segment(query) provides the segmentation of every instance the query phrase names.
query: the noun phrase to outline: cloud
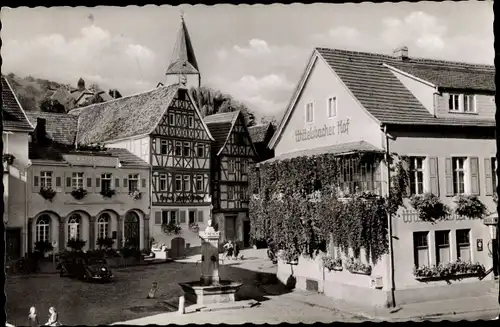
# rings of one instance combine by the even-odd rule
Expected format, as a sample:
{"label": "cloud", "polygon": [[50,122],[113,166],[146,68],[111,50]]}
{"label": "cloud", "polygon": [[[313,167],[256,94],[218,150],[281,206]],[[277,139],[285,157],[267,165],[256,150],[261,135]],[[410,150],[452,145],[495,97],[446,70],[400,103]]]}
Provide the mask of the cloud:
{"label": "cloud", "polygon": [[258,78],[252,75],[245,75],[236,83],[236,87],[240,88],[247,93],[252,94],[257,94],[263,92],[272,92],[276,90],[290,90],[294,86],[290,83],[289,83],[285,77],[275,74],[271,74]]}
{"label": "cloud", "polygon": [[[80,29],[80,34],[73,38],[66,38],[60,34],[41,35],[32,39],[24,40],[9,39],[3,35],[2,56],[4,60],[4,71],[11,71],[21,75],[30,75],[53,80],[57,82],[75,84],[79,77],[83,77],[88,84],[97,83],[104,89],[113,88],[118,88],[122,94],[133,93],[147,90],[146,86],[154,87],[155,65],[156,54],[150,49],[127,38],[113,35],[108,31],[93,24]],[[138,80],[147,81],[137,84]]]}
{"label": "cloud", "polygon": [[359,50],[364,44],[363,42],[359,42],[362,36],[358,29],[353,27],[345,26],[337,26],[332,28],[325,33],[317,33],[312,35],[312,40],[315,44],[315,46],[319,46],[341,48],[347,48],[355,50]]}
{"label": "cloud", "polygon": [[244,47],[241,47],[237,45],[236,45],[232,48],[237,52],[244,55],[251,56],[266,54],[268,54],[272,52],[272,51],[267,42],[263,40],[257,39],[251,39],[249,42],[248,46]]}
{"label": "cloud", "polygon": [[437,18],[431,15],[421,11],[411,13],[404,18],[400,19],[393,17],[388,17],[382,20],[383,30],[381,34],[381,38],[386,45],[395,48],[402,45],[415,46],[425,52],[432,53],[442,50],[445,46],[445,38],[447,31],[447,27],[439,22]]}

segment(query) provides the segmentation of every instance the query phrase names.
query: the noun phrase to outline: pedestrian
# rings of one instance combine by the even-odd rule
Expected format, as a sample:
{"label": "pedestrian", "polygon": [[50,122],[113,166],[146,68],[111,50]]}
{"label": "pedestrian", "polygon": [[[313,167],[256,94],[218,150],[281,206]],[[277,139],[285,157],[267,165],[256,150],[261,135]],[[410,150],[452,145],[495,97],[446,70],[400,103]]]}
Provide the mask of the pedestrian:
{"label": "pedestrian", "polygon": [[49,317],[48,322],[44,325],[49,326],[60,326],[61,324],[59,323],[58,316],[56,309],[54,307],[50,307],[49,310]]}
{"label": "pedestrian", "polygon": [[33,305],[31,308],[30,306],[30,312],[28,318],[28,326],[32,327],[36,327],[40,326],[40,325],[36,311],[36,309]]}

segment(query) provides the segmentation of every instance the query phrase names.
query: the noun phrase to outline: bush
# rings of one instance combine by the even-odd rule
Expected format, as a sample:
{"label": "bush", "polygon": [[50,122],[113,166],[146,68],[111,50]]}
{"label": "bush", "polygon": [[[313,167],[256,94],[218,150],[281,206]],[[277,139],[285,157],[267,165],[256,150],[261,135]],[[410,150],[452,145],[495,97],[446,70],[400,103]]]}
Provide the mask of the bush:
{"label": "bush", "polygon": [[466,217],[473,219],[483,218],[484,215],[487,214],[487,209],[485,205],[481,202],[477,196],[469,195],[459,195],[455,202],[457,206],[455,209],[455,213],[461,216]]}
{"label": "bush", "polygon": [[53,247],[50,241],[38,241],[36,242],[35,243],[35,251],[37,251],[43,254],[53,251]]}
{"label": "bush", "polygon": [[80,200],[84,198],[88,193],[85,189],[81,188],[79,188],[71,191],[71,194],[76,200]]}
{"label": "bush", "polygon": [[70,238],[67,243],[67,247],[71,248],[74,251],[81,251],[85,245],[86,243],[87,242],[80,239]]}
{"label": "bush", "polygon": [[171,234],[179,234],[181,231],[181,227],[173,221],[170,221],[170,222],[166,224],[162,224],[162,231],[166,234],[170,235]]}
{"label": "bush", "polygon": [[56,194],[56,191],[51,188],[47,188],[41,187],[39,193],[43,198],[52,202],[52,201]]}
{"label": "bush", "polygon": [[351,257],[346,264],[346,268],[349,272],[354,273],[360,273],[364,274],[369,275],[371,274],[372,268],[371,266],[363,263],[358,260],[354,259],[356,258]]}
{"label": "bush", "polygon": [[116,191],[112,189],[103,189],[105,190],[101,190],[100,194],[104,197],[109,198],[110,198],[116,194]]}
{"label": "bush", "polygon": [[418,212],[420,219],[424,221],[433,222],[438,220],[445,219],[450,212],[450,208],[442,202],[440,198],[435,195],[431,193],[426,193],[422,195],[414,195],[410,200],[411,204]]}
{"label": "bush", "polygon": [[342,270],[342,262],[341,258],[334,258],[331,256],[326,256],[324,257],[323,258],[323,266],[329,270],[329,271],[336,270]]}
{"label": "bush", "polygon": [[114,244],[114,240],[112,238],[108,237],[103,237],[105,238],[98,238],[96,243],[100,249],[108,249],[112,248],[113,244]]}

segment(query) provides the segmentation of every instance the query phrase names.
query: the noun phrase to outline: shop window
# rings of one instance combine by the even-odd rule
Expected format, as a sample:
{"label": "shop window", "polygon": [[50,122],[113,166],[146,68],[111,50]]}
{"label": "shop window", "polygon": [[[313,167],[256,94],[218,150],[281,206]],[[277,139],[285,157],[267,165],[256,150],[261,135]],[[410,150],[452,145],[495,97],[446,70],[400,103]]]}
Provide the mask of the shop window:
{"label": "shop window", "polygon": [[456,231],[457,253],[457,258],[464,262],[470,261],[471,259],[470,235],[470,229],[461,229],[463,230],[458,230]]}
{"label": "shop window", "polygon": [[428,232],[413,232],[414,248],[414,261],[416,267],[425,266],[429,266],[430,262],[429,261],[429,255],[428,236]]}
{"label": "shop window", "polygon": [[450,232],[451,231],[448,230],[444,231],[436,231],[435,234],[436,256],[436,264],[445,264],[449,262],[450,262],[450,247],[449,238]]}

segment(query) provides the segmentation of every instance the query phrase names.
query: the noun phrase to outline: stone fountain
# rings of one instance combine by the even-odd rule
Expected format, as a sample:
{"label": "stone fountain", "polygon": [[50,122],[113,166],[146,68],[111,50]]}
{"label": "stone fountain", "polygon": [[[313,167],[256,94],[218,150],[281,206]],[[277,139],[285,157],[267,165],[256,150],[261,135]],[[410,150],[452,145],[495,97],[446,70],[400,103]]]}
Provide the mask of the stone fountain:
{"label": "stone fountain", "polygon": [[186,301],[201,305],[218,303],[235,302],[235,294],[243,284],[227,280],[221,280],[219,274],[219,247],[220,233],[213,228],[211,219],[209,219],[207,228],[199,233],[201,240],[201,277],[199,281],[188,282],[178,284],[182,287]]}

